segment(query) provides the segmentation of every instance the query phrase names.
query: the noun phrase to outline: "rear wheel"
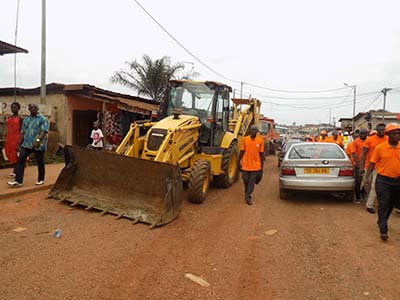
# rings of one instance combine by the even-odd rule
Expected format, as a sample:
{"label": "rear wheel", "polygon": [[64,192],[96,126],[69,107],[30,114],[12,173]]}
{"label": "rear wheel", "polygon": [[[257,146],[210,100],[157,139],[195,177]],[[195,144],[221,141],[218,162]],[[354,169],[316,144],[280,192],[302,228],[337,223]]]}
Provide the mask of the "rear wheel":
{"label": "rear wheel", "polygon": [[354,192],[352,191],[349,191],[345,192],[345,193],[343,197],[343,200],[351,202],[354,201]]}
{"label": "rear wheel", "polygon": [[279,195],[280,199],[285,199],[289,198],[289,191],[286,189],[280,188],[279,191]]}
{"label": "rear wheel", "polygon": [[188,198],[190,202],[194,203],[199,204],[203,203],[205,199],[208,192],[211,180],[210,163],[205,160],[200,159],[195,162],[193,166],[189,177],[188,186]]}
{"label": "rear wheel", "polygon": [[221,168],[224,172],[224,174],[220,175],[215,178],[215,182],[217,186],[223,188],[227,188],[231,186],[237,178],[238,170],[238,157],[237,146],[236,142],[232,142],[229,148],[224,150],[222,159],[222,163]]}
{"label": "rear wheel", "polygon": [[264,156],[266,157],[268,156],[270,151],[269,142],[266,142],[264,145]]}

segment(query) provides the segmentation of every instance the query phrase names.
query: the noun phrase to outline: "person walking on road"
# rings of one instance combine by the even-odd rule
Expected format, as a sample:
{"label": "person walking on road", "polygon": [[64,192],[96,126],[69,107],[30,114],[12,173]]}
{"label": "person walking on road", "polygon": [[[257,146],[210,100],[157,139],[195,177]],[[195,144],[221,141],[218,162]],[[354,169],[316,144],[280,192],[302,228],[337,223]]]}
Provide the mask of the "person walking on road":
{"label": "person walking on road", "polygon": [[342,137],[343,136],[339,135],[339,132],[335,130],[336,131],[333,131],[331,136],[325,139],[326,142],[329,143],[334,143],[343,148],[343,144]]}
{"label": "person walking on road", "polygon": [[318,137],[316,141],[319,142],[326,142],[327,138],[327,132],[324,130],[322,130],[319,137]]}
{"label": "person walking on road", "polygon": [[7,128],[7,133],[4,150],[7,157],[9,161],[13,168],[13,172],[10,175],[10,177],[15,177],[16,170],[16,166],[18,161],[18,150],[20,138],[20,134],[22,122],[22,118],[19,116],[20,104],[17,102],[13,102],[11,105],[11,111],[13,114],[11,117],[7,118],[6,124]]}
{"label": "person walking on road", "polygon": [[360,203],[361,201],[361,189],[362,175],[364,172],[364,168],[361,164],[361,158],[363,146],[367,138],[368,134],[368,130],[364,128],[360,130],[360,132],[359,137],[354,140],[351,145],[351,152],[355,165],[354,169],[355,179],[355,187],[356,203]]}
{"label": "person walking on road", "polygon": [[395,123],[391,123],[387,125],[385,130],[389,140],[381,144],[376,147],[369,164],[366,176],[365,184],[368,186],[371,185],[370,177],[374,169],[376,168],[377,176],[375,186],[378,202],[378,223],[380,231],[380,238],[385,242],[388,238],[388,220],[393,209],[400,199],[400,124]]}
{"label": "person walking on road", "polygon": [[30,104],[29,107],[30,115],[24,119],[21,129],[21,136],[19,144],[20,146],[20,153],[17,164],[15,180],[7,183],[12,187],[18,187],[22,186],[26,159],[32,153],[34,154],[38,168],[38,178],[36,185],[44,185],[45,174],[44,155],[47,145],[47,134],[49,129],[48,120],[38,112],[39,109],[37,104]]}
{"label": "person walking on road", "polygon": [[[362,151],[361,164],[366,170],[368,167],[371,159],[375,149],[377,146],[387,141],[388,137],[385,133],[385,123],[379,123],[376,128],[376,134],[369,136],[364,144]],[[370,180],[370,187],[366,204],[366,210],[370,213],[375,214],[374,203],[376,202],[376,198],[375,183],[377,174],[375,168],[372,172]]]}
{"label": "person walking on road", "polygon": [[239,164],[242,174],[245,190],[245,200],[248,205],[252,205],[252,195],[258,174],[263,171],[264,161],[264,142],[261,137],[257,136],[258,130],[257,126],[253,125],[250,128],[250,135],[243,138],[239,159]]}

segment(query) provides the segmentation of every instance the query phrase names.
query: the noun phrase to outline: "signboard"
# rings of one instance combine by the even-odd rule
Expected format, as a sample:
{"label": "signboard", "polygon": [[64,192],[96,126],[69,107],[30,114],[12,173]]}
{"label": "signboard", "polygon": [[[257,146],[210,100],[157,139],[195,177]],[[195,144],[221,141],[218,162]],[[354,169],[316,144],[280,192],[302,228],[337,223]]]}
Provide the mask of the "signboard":
{"label": "signboard", "polygon": [[[5,102],[0,100],[0,115],[5,116],[11,116],[12,114],[11,109],[11,105],[14,101],[9,101]],[[46,104],[38,104],[39,108],[39,112],[43,115],[47,117],[51,116],[52,109],[52,105]],[[28,107],[29,104],[24,103],[20,103],[21,107],[19,113],[21,116],[25,116],[30,115],[30,113]]]}

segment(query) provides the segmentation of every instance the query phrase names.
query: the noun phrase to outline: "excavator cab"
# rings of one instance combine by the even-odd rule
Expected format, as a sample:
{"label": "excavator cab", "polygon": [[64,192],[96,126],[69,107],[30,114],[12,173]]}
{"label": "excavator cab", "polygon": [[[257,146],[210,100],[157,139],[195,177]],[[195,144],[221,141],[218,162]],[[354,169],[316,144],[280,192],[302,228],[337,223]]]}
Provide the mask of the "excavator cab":
{"label": "excavator cab", "polygon": [[195,116],[199,118],[201,125],[199,142],[202,147],[216,147],[220,146],[224,132],[228,131],[229,119],[229,93],[233,90],[228,86],[220,83],[208,81],[203,83],[188,81],[173,80],[170,84],[169,94],[170,96],[165,103],[167,115],[179,114]]}

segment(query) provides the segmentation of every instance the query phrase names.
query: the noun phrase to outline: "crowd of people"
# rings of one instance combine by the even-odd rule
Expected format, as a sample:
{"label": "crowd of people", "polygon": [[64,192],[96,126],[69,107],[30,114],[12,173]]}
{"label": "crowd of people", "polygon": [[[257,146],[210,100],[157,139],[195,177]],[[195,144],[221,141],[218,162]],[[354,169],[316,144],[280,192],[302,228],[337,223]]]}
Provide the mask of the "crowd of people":
{"label": "crowd of people", "polygon": [[354,193],[355,197],[354,201],[358,203],[365,201],[366,209],[369,213],[374,214],[376,213],[374,205],[377,201],[378,207],[378,224],[380,231],[381,239],[385,241],[388,237],[387,233],[388,229],[387,222],[394,208],[400,213],[400,124],[396,123],[387,124],[379,123],[374,130],[360,129],[350,133],[346,132],[342,133],[336,130],[329,136],[324,129],[317,138],[307,137],[307,141],[314,142],[321,142],[334,143],[343,148],[351,161],[353,165],[355,181]]}

